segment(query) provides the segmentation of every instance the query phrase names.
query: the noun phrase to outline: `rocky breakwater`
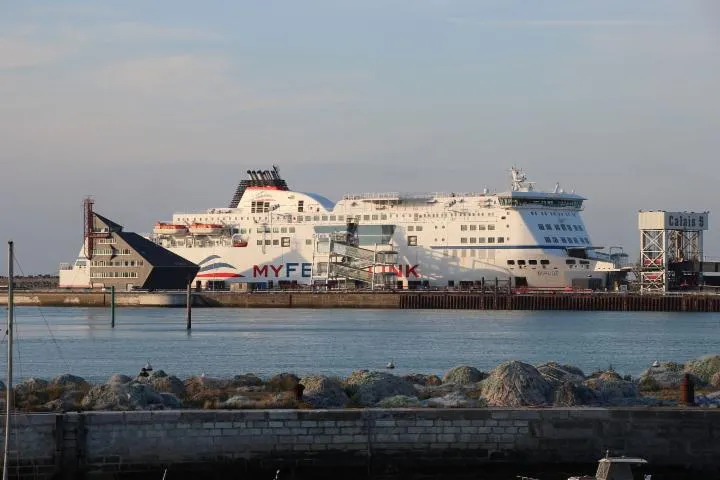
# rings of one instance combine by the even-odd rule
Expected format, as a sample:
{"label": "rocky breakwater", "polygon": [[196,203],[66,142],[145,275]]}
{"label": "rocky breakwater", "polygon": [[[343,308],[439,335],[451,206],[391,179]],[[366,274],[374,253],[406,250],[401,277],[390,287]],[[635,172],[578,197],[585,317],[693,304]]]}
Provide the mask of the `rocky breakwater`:
{"label": "rocky breakwater", "polygon": [[15,405],[18,410],[32,412],[164,410],[171,409],[306,409],[377,408],[466,408],[548,406],[569,407],[596,406],[673,406],[679,404],[681,382],[688,376],[695,387],[695,403],[702,406],[720,407],[720,354],[691,360],[686,363],[657,363],[635,378],[615,372],[612,368],[587,375],[576,367],[553,362],[536,365],[515,361],[505,362],[487,373],[468,365],[454,367],[442,376],[422,374],[394,375],[384,371],[357,370],[346,378],[312,375],[301,378],[291,373],[282,373],[264,379],[250,373],[222,379],[196,375],[182,380],[161,370],[151,371],[135,377],[115,373],[102,384],[92,384],[79,377],[67,374],[48,381],[32,377],[15,386]]}

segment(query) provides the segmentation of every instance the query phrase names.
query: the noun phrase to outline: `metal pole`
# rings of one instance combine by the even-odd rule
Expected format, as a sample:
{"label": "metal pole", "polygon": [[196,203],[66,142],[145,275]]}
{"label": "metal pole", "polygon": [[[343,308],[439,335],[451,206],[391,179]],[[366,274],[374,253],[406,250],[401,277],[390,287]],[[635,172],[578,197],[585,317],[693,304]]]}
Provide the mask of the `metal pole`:
{"label": "metal pole", "polygon": [[115,291],[115,286],[111,286],[111,328],[115,328],[115,314],[116,298],[115,294],[116,290]]}
{"label": "metal pole", "polygon": [[191,330],[192,326],[191,313],[192,315],[192,306],[191,287],[191,283],[187,283],[186,300],[186,330]]}
{"label": "metal pole", "polygon": [[12,407],[12,385],[13,363],[13,321],[14,309],[13,286],[14,277],[13,272],[14,257],[13,242],[9,240],[8,245],[8,298],[7,303],[8,315],[7,322],[8,348],[7,371],[6,398],[5,429],[3,464],[3,470],[2,479],[7,480],[8,476],[8,460],[10,433],[10,414]]}

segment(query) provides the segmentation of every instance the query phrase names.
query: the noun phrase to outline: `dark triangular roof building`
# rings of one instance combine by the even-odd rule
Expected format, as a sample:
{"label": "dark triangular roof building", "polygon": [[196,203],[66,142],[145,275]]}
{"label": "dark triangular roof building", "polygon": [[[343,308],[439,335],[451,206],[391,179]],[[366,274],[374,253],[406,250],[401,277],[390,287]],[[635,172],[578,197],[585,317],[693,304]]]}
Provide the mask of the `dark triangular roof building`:
{"label": "dark triangular roof building", "polygon": [[92,211],[92,233],[87,235],[85,252],[89,268],[90,286],[107,288],[113,286],[120,290],[166,290],[185,289],[198,272],[199,266],[172,252],[156,244],[150,240],[136,233],[122,231],[124,227]]}

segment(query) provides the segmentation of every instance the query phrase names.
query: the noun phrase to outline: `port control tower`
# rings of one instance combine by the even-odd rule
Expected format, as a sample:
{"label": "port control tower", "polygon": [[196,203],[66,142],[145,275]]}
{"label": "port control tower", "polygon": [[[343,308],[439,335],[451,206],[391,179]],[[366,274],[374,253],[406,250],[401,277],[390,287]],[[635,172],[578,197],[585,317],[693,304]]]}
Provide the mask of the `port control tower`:
{"label": "port control tower", "polygon": [[709,212],[700,212],[640,211],[638,216],[640,233],[640,284],[642,293],[663,293],[673,290],[693,289],[700,287],[703,256],[703,232],[708,229]]}

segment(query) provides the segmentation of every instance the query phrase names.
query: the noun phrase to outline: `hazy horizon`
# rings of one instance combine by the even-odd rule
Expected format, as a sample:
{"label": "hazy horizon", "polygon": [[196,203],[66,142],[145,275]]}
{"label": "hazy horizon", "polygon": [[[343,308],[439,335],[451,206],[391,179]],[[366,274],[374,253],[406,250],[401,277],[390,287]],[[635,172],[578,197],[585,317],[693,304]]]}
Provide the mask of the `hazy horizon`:
{"label": "hazy horizon", "polygon": [[[139,233],[150,232],[154,221],[170,219],[174,212],[226,207],[245,171],[278,165],[291,188],[338,199],[348,191],[507,191],[510,166],[522,167],[539,189],[565,188],[587,197],[584,219],[595,245],[620,245],[635,258],[639,249],[637,210],[710,211],[710,229],[705,236],[705,255],[720,257],[720,229],[713,226],[720,166],[713,160],[720,150],[720,6],[711,0],[684,1],[656,0],[585,2],[555,0],[541,3],[491,0],[427,0],[264,2],[123,1],[8,3],[0,16],[0,91],[4,92],[0,118],[0,241],[14,240],[22,271],[27,274],[56,273],[59,263],[73,261],[82,243],[82,198],[92,194],[98,212]],[[0,274],[8,273],[4,252]]]}

